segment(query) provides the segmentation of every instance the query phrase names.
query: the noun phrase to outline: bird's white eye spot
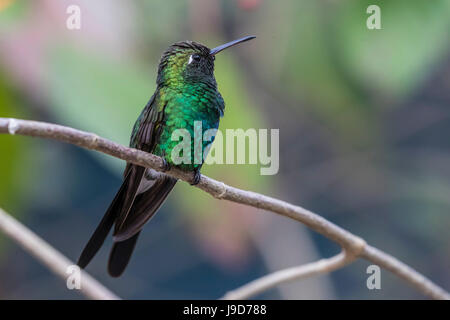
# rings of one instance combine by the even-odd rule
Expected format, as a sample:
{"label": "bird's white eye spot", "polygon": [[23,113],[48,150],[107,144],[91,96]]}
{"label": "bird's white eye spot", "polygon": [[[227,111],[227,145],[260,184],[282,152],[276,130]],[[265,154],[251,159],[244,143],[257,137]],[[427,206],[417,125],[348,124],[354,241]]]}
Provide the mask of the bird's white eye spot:
{"label": "bird's white eye spot", "polygon": [[189,57],[188,64],[190,64],[194,61],[196,62],[200,62],[201,58],[202,57],[198,54],[193,54]]}

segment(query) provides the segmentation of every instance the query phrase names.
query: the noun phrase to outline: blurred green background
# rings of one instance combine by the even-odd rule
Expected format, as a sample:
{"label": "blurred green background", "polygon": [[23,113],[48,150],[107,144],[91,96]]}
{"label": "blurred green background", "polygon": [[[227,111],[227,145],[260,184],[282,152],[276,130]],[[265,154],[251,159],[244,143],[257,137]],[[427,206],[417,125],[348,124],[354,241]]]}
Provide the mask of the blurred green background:
{"label": "blurred green background", "polygon": [[[216,77],[227,107],[220,128],[280,128],[280,170],[276,176],[260,176],[258,165],[205,165],[203,172],[234,186],[269,194],[313,210],[416,268],[445,288],[450,288],[450,92],[450,0],[405,0],[290,0],[88,1],[42,1],[0,0],[0,117],[13,117],[54,122],[93,132],[126,145],[134,122],[155,89],[156,69],[161,53],[173,42],[190,39],[212,47],[251,33],[258,39],[220,54],[216,60]],[[296,223],[267,212],[217,200],[181,182],[158,214],[146,227],[128,269],[120,279],[111,279],[105,271],[110,240],[87,270],[122,298],[149,299],[217,298],[232,289],[266,273],[335,254],[340,248]],[[0,134],[0,206],[11,213],[70,258],[76,260],[119,186],[124,162],[104,155],[55,142]],[[382,270],[381,290],[367,290],[367,262],[359,261],[332,274],[285,285],[262,294],[257,298],[289,299],[401,299],[424,298],[400,280]],[[64,283],[0,233],[0,299],[27,298],[83,298],[76,292],[67,290]],[[81,7],[81,30],[68,30],[66,8],[73,3]],[[366,8],[373,3],[381,8],[381,30],[368,30]]]}

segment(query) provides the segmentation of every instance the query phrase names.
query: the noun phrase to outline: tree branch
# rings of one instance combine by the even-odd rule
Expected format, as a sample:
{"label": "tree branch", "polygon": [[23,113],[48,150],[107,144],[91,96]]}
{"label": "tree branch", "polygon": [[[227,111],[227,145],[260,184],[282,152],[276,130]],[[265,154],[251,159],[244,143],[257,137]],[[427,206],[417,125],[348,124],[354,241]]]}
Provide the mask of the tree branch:
{"label": "tree branch", "polygon": [[[76,265],[34,233],[0,208],[0,228],[4,233],[41,262],[62,279],[67,280],[68,276],[67,271],[69,266]],[[87,273],[81,269],[80,280],[80,292],[89,298],[101,300],[117,300],[119,298]]]}
{"label": "tree branch", "polygon": [[277,271],[250,282],[249,283],[234,290],[227,292],[222,299],[227,300],[231,300],[246,299],[283,283],[291,282],[316,275],[328,273],[343,267],[348,264],[354,261],[357,257],[348,255],[343,250],[341,253],[330,258],[317,261],[312,263]]}
{"label": "tree branch", "polygon": [[[250,191],[243,190],[229,186],[224,183],[202,175],[200,181],[196,186],[218,199],[223,199],[270,211],[300,222],[338,244],[345,250],[347,259],[363,258],[385,268],[406,281],[425,295],[437,299],[450,299],[450,294],[411,268],[383,252],[366,244],[364,240],[318,215],[304,208],[270,197]],[[52,139],[70,143],[85,148],[102,152],[134,164],[160,171],[164,169],[163,161],[160,157],[135,149],[126,147],[93,134],[67,127],[48,123],[5,118],[0,118],[0,133],[18,134],[22,135]],[[165,173],[184,181],[193,182],[193,174],[189,172],[183,172],[175,167]]]}

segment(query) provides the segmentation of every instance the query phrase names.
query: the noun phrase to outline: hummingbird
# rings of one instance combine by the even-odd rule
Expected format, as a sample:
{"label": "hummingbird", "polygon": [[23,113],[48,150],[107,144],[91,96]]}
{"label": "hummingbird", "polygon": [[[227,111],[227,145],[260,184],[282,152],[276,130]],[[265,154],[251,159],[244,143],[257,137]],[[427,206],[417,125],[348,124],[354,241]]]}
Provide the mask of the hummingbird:
{"label": "hummingbird", "polygon": [[[214,63],[216,54],[235,45],[255,38],[255,36],[246,36],[211,49],[197,42],[185,41],[174,43],[163,53],[159,63],[155,91],[138,118],[132,130],[129,146],[163,157],[165,171],[174,166],[185,171],[193,172],[194,178],[192,184],[197,184],[201,178],[200,171],[204,158],[199,161],[191,161],[187,163],[179,163],[171,154],[178,142],[172,140],[172,134],[179,129],[184,129],[193,137],[196,129],[194,122],[201,125],[201,130],[218,129],[220,119],[224,113],[224,100],[218,90],[214,74]],[[81,254],[77,264],[81,268],[85,268],[102,246],[111,229],[113,229],[113,243],[108,262],[108,272],[113,277],[119,277],[126,268],[143,227],[161,206],[177,182],[177,179],[158,171],[133,164],[127,163],[124,171],[122,184],[103,217]],[[214,140],[214,136],[208,141],[201,141],[202,155]],[[194,154],[194,147],[192,142],[191,147],[191,160]]]}

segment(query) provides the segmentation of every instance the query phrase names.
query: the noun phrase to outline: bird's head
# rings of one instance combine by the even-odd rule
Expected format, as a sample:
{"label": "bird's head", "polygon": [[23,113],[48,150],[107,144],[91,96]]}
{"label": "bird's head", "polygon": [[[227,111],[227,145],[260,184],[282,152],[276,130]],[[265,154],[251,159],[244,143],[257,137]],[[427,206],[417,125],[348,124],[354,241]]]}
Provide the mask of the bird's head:
{"label": "bird's head", "polygon": [[235,45],[255,38],[254,36],[248,36],[227,43],[218,47],[211,49],[201,44],[191,41],[178,42],[170,46],[163,54],[160,61],[158,72],[157,84],[161,85],[176,86],[184,83],[207,82],[211,82],[215,83],[214,76],[214,65],[215,55],[225,49]]}

